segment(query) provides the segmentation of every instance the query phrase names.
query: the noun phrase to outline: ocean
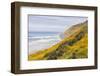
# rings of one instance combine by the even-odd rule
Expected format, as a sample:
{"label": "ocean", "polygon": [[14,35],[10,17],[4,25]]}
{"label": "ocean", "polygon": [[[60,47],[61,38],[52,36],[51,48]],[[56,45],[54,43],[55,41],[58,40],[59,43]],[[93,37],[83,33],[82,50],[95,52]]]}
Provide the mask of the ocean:
{"label": "ocean", "polygon": [[29,54],[35,53],[36,52],[40,50],[46,49],[54,45],[60,41],[61,40],[59,36],[59,33],[47,32],[29,32],[28,38],[29,40]]}
{"label": "ocean", "polygon": [[34,40],[37,41],[35,40],[46,39],[52,37],[54,37],[60,33],[56,32],[29,32],[28,34],[28,38],[30,42]]}

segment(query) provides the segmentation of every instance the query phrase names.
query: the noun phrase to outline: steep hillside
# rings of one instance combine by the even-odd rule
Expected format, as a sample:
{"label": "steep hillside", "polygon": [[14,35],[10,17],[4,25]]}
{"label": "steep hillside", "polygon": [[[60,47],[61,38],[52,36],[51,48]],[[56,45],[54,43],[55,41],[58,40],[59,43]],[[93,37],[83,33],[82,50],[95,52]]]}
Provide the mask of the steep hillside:
{"label": "steep hillside", "polygon": [[46,60],[61,59],[74,59],[83,58],[87,58],[88,56],[88,31],[87,20],[86,22],[75,25],[71,27],[63,33],[64,37],[63,35],[63,40],[57,44],[49,48],[44,50],[40,50],[40,51],[34,54],[29,55],[29,60]]}
{"label": "steep hillside", "polygon": [[74,25],[67,30],[64,31],[60,36],[63,38],[68,37],[72,35],[79,30],[80,30],[80,28],[87,25],[87,20],[86,22],[80,23],[76,25]]}

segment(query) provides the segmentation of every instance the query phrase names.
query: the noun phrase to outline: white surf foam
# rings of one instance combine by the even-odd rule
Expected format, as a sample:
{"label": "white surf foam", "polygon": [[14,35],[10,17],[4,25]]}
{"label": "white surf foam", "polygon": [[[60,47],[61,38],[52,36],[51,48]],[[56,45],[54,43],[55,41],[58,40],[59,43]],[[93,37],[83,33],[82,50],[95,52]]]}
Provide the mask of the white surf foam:
{"label": "white surf foam", "polygon": [[[40,50],[46,49],[56,44],[61,40],[59,36],[50,36],[46,37],[41,37],[37,39],[39,40],[34,40],[34,37],[32,41],[29,41],[29,54],[35,53],[36,52]],[[35,38],[36,38],[36,37],[35,36]]]}

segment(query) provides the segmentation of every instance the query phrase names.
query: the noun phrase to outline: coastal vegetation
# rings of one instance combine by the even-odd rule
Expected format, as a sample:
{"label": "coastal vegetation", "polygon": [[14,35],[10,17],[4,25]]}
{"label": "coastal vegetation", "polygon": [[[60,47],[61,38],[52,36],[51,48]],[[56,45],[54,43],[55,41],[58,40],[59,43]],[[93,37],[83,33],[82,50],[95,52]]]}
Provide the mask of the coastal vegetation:
{"label": "coastal vegetation", "polygon": [[86,20],[85,22],[74,25],[68,29],[64,31],[61,35],[62,36],[63,36],[62,40],[58,43],[54,45],[49,48],[42,50],[42,49],[35,53],[31,54],[28,56],[28,60],[50,60],[65,59],[78,59],[87,58],[88,56],[88,25],[87,27],[88,23]]}

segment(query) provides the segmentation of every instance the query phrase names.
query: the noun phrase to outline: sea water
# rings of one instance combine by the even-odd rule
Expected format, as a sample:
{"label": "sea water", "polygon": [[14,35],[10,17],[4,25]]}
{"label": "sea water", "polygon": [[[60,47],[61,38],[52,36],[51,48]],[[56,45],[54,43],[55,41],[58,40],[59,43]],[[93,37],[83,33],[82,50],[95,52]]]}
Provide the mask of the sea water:
{"label": "sea water", "polygon": [[56,44],[61,40],[59,36],[59,33],[51,32],[29,32],[28,36],[29,42],[29,54],[31,54],[37,52],[37,51],[46,49]]}

